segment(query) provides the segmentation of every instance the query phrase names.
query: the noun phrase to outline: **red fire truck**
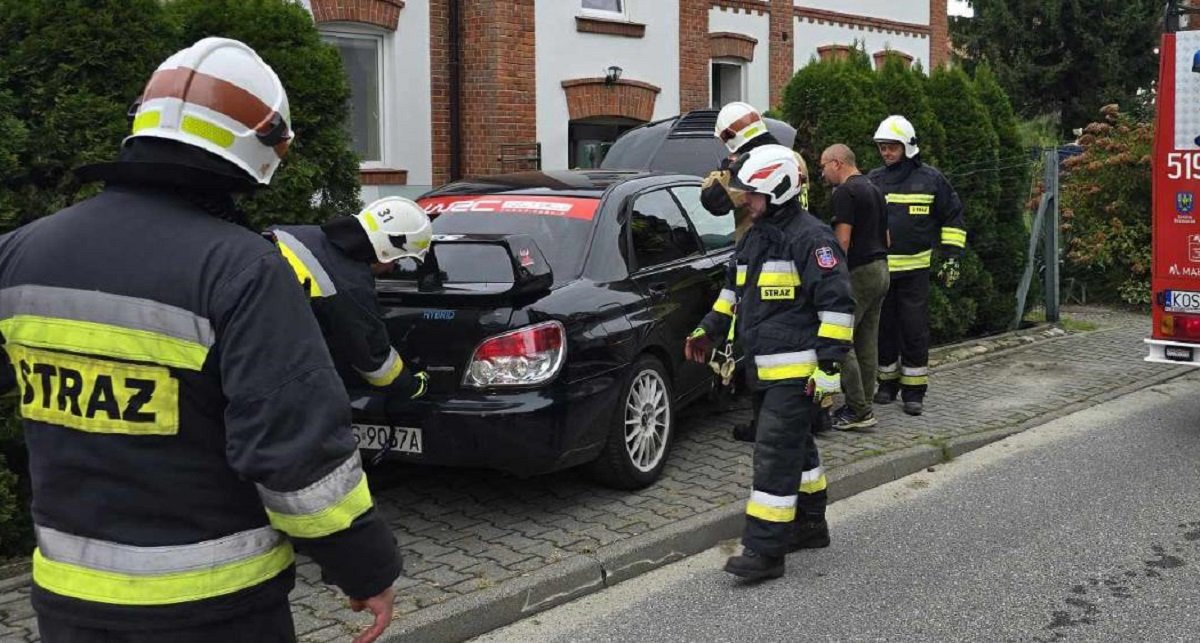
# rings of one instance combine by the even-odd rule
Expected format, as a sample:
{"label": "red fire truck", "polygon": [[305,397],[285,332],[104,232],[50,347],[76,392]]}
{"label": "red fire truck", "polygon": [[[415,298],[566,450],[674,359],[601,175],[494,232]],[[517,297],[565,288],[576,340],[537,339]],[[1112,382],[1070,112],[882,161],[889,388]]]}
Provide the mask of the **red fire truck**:
{"label": "red fire truck", "polygon": [[1197,200],[1200,195],[1200,31],[1179,30],[1184,16],[1194,25],[1200,22],[1200,13],[1171,1],[1168,8],[1166,27],[1161,46],[1153,163],[1153,269],[1151,282],[1153,325],[1151,338],[1145,340],[1149,348],[1148,361],[1200,364],[1200,211]]}

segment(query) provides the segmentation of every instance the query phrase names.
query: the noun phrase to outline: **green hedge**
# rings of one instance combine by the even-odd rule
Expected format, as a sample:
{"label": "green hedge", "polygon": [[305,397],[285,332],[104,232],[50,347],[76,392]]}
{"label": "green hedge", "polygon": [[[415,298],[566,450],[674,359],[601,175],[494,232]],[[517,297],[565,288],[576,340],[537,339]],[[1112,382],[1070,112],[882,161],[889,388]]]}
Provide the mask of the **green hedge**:
{"label": "green hedge", "polygon": [[[935,341],[942,342],[1003,330],[1012,318],[1017,283],[1025,257],[1024,204],[1028,199],[1030,161],[1020,144],[1017,122],[1008,99],[989,70],[982,68],[973,79],[957,68],[939,69],[928,76],[919,67],[910,69],[891,57],[879,72],[872,71],[870,60],[860,48],[846,61],[814,61],[797,72],[785,90],[781,113],[797,130],[796,147],[815,169],[821,151],[831,143],[846,143],[856,152],[863,173],[882,163],[872,138],[877,125],[889,114],[903,114],[916,126],[923,159],[944,172],[964,202],[969,240],[958,285],[948,290],[935,283],[931,296],[931,330]],[[827,219],[828,189],[816,178],[811,202],[815,213]]]}

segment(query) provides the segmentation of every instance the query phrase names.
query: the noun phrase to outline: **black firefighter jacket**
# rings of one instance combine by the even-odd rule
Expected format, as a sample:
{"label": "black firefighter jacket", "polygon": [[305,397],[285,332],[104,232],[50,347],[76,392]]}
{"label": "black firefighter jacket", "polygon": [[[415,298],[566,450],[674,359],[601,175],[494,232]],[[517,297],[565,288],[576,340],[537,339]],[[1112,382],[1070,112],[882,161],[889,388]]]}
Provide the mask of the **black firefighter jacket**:
{"label": "black firefighter jacket", "polygon": [[851,347],[854,305],[845,257],[830,228],[805,210],[794,200],[755,222],[740,241],[727,272],[725,288],[700,325],[716,342],[727,336],[736,314],[736,336],[753,367],[752,372],[759,388],[806,380],[820,364],[841,363]]}
{"label": "black firefighter jacket", "polygon": [[948,181],[938,170],[915,159],[906,159],[892,166],[875,168],[867,176],[884,194],[887,205],[891,245],[888,259],[890,272],[894,273],[931,268],[932,249],[940,243],[944,256],[957,256],[965,246],[967,234],[964,223],[962,202]]}
{"label": "black firefighter jacket", "polygon": [[354,598],[368,598],[387,588],[400,573],[393,537],[375,510],[351,431],[348,398],[293,273],[274,246],[255,233],[213,216],[176,190],[110,184],[100,195],[0,237],[0,334],[17,379],[30,463],[37,544],[33,557],[33,603],[41,616],[87,627],[114,629],[181,628],[226,619],[285,602],[294,582],[293,546],[314,558],[329,579]]}

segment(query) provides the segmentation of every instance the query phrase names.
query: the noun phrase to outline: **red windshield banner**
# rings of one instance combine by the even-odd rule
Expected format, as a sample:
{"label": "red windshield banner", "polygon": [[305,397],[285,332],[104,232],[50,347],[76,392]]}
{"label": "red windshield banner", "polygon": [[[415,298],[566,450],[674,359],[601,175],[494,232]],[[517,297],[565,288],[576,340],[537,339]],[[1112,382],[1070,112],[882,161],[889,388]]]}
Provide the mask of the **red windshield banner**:
{"label": "red windshield banner", "polygon": [[444,213],[458,212],[467,213],[487,213],[524,214],[560,217],[591,221],[594,217],[599,203],[599,199],[567,197],[514,195],[510,196],[453,196],[425,198],[417,201],[431,218]]}

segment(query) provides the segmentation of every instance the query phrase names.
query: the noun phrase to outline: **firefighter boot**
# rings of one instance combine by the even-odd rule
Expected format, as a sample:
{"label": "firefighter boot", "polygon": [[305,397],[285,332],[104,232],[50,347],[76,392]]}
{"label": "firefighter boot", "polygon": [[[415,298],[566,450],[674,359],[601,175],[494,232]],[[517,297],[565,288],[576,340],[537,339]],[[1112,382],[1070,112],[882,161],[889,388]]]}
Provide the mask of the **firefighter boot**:
{"label": "firefighter boot", "polygon": [[762,580],[783,577],[785,570],[785,560],[783,556],[766,556],[748,548],[744,548],[741,555],[730,557],[725,564],[724,571],[747,580]]}
{"label": "firefighter boot", "polygon": [[895,381],[880,381],[876,392],[873,399],[874,403],[883,405],[892,403],[896,399],[899,392],[899,384]]}
{"label": "firefighter boot", "polygon": [[794,523],[794,528],[789,546],[789,553],[798,551],[802,549],[812,549],[828,547],[831,541],[827,522],[824,518],[812,519],[801,516]]}
{"label": "firefighter boot", "polygon": [[923,402],[924,392],[917,390],[904,390],[902,395],[903,401],[903,412],[912,416],[920,416],[923,412]]}

